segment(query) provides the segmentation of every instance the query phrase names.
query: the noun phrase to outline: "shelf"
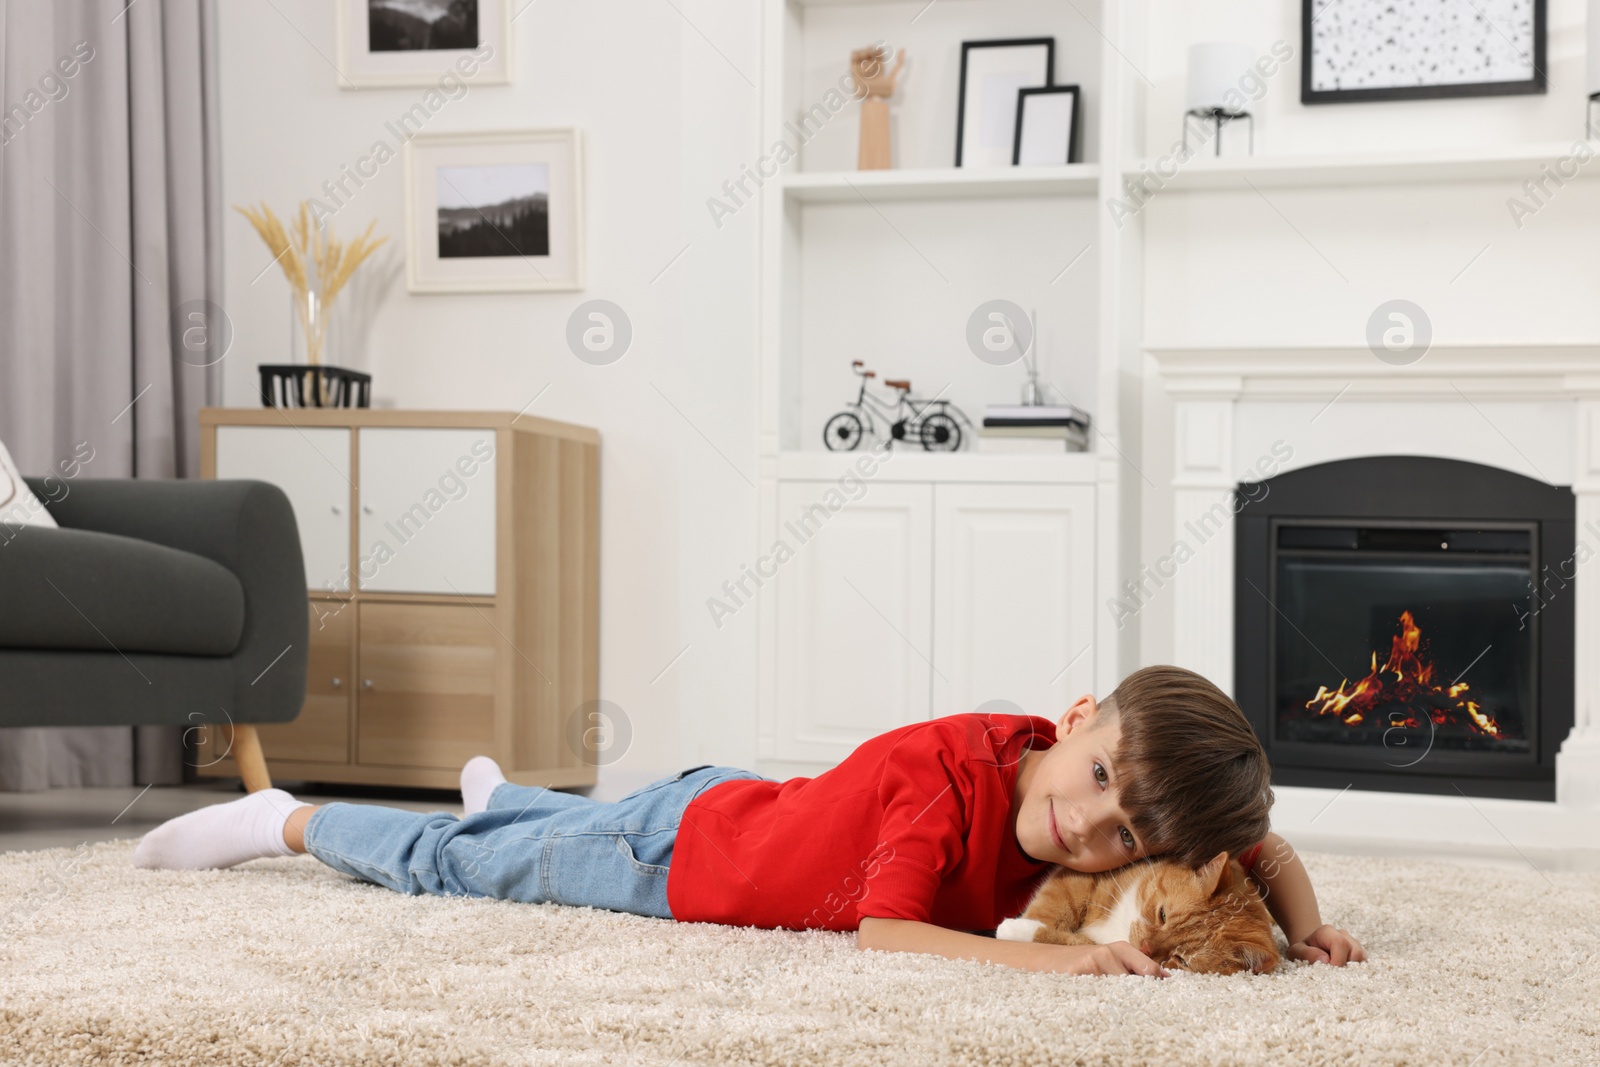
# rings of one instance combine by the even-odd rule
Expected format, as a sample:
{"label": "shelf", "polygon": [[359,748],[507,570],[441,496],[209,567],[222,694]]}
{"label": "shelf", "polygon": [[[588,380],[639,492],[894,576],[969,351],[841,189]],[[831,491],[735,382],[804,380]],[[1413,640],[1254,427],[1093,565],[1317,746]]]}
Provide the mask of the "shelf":
{"label": "shelf", "polygon": [[803,172],[787,174],[783,182],[785,196],[803,202],[827,202],[1056,196],[1095,196],[1097,189],[1100,165],[1080,163],[1071,165],[985,169],[941,168],[864,171]]}
{"label": "shelf", "polygon": [[[1242,157],[1218,159],[1198,157],[1178,167],[1175,177],[1165,179],[1159,193],[1222,189],[1250,190],[1250,186],[1275,188],[1384,185],[1509,180],[1519,183],[1538,178],[1544,163],[1562,181],[1600,176],[1600,162],[1580,163],[1574,156],[1575,142],[1554,142],[1490,149],[1425,152]],[[1146,160],[1124,172],[1125,177],[1136,178],[1156,171],[1156,161]],[[1555,168],[1556,161],[1570,160],[1562,169]],[[1590,144],[1590,150],[1600,155],[1600,145]]]}
{"label": "shelf", "polygon": [[962,452],[956,453],[933,453],[914,448],[892,451],[872,467],[873,474],[864,475],[854,465],[863,458],[873,461],[873,454],[866,449],[850,452],[814,450],[777,452],[775,477],[785,480],[833,481],[852,471],[865,482],[939,482],[1094,484],[1097,476],[1097,455],[1091,451],[1053,455]]}

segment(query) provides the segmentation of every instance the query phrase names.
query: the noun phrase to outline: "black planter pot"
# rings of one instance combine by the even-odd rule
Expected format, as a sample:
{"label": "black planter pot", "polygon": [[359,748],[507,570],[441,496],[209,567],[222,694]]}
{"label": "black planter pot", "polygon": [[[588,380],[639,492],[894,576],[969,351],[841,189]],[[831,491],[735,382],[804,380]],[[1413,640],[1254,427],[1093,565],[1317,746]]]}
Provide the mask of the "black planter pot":
{"label": "black planter pot", "polygon": [[286,364],[258,365],[260,376],[260,393],[263,407],[351,407],[366,408],[370,406],[370,374],[327,365]]}

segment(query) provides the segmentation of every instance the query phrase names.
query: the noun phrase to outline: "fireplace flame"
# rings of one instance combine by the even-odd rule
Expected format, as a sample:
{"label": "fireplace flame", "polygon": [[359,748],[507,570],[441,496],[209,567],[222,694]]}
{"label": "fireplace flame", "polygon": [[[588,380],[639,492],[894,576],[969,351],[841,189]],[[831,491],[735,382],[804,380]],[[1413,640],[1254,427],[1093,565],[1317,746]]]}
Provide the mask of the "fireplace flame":
{"label": "fireplace flame", "polygon": [[1456,712],[1470,724],[1470,728],[1487,736],[1501,738],[1500,728],[1493,718],[1483,713],[1476,701],[1461,698],[1470,690],[1468,684],[1459,682],[1443,687],[1433,684],[1434,665],[1420,657],[1421,632],[1410,611],[1404,611],[1399,618],[1400,631],[1392,639],[1388,658],[1380,668],[1374,650],[1369,674],[1347,690],[1349,679],[1342,679],[1338,689],[1330,691],[1324,684],[1305,706],[1319,715],[1337,716],[1346,726],[1356,726],[1376,710],[1388,708],[1389,726],[1420,728],[1424,714],[1436,725],[1445,725]]}

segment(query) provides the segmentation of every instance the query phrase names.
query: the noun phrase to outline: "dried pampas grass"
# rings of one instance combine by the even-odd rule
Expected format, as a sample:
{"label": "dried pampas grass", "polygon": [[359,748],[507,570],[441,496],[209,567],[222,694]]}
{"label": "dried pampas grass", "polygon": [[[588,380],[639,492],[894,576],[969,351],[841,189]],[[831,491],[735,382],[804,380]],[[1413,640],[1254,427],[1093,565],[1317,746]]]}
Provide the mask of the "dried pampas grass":
{"label": "dried pampas grass", "polygon": [[259,208],[235,206],[252,224],[280,265],[291,287],[307,346],[307,362],[312,365],[320,364],[328,311],[334,299],[356,270],[388,237],[371,238],[375,218],[359,237],[346,244],[335,239],[329,229],[312,225],[308,208],[309,200],[299,204],[292,236],[264,201]]}

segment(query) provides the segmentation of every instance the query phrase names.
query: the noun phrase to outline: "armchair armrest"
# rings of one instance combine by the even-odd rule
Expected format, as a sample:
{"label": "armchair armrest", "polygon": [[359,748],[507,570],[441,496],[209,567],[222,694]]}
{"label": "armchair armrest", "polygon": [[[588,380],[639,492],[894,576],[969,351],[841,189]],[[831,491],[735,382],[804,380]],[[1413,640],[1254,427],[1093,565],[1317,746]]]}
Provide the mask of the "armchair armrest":
{"label": "armchair armrest", "polygon": [[257,480],[174,480],[76,479],[53,501],[42,478],[24,478],[60,526],[100,531],[158,543],[209,558],[232,572],[245,590],[245,621],[240,645],[234,654],[234,706],[226,712],[237,723],[288,722],[298,715],[305,699],[309,634],[307,586],[298,530],[291,503],[279,487]]}

